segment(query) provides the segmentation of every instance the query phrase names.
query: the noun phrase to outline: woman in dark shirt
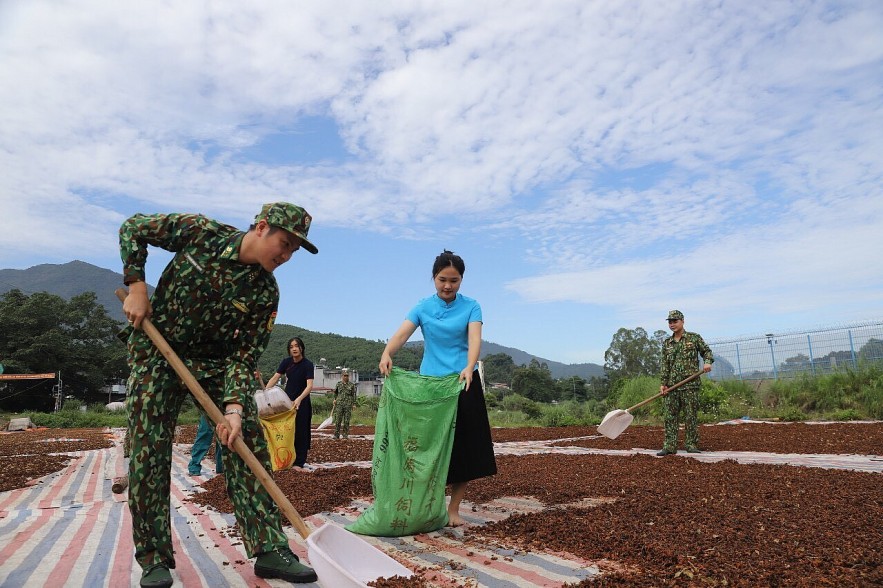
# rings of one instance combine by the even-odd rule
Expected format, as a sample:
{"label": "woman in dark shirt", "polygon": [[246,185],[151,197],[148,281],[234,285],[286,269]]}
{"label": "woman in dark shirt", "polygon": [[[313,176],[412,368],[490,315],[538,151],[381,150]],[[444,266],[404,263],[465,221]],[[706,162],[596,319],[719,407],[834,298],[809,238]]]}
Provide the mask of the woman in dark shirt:
{"label": "woman in dark shirt", "polygon": [[267,388],[271,387],[277,383],[284,374],[286,379],[285,392],[291,400],[296,410],[294,443],[295,447],[295,454],[294,466],[303,468],[306,462],[307,454],[310,447],[312,411],[310,396],[314,379],[314,364],[304,356],[305,347],[301,338],[295,337],[288,341],[289,357],[283,359],[274,375],[267,384]]}

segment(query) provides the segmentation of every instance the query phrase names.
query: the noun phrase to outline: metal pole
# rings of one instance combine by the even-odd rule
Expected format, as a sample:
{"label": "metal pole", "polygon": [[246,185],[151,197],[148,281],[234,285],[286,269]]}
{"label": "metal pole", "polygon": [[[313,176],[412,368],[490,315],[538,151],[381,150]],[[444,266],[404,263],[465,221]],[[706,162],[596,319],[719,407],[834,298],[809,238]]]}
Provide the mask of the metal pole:
{"label": "metal pole", "polygon": [[774,334],[767,334],[767,339],[770,349],[771,354],[773,371],[774,375],[774,379],[778,380],[778,375],[776,361],[773,347],[774,339],[773,341]]}
{"label": "metal pole", "polygon": [[807,336],[808,346],[809,350],[810,364],[813,376],[815,376],[815,371],[814,360],[811,341],[811,337],[808,333]]}
{"label": "metal pole", "polygon": [[739,344],[737,342],[736,345],[736,351],[737,367],[739,375],[740,382],[743,378],[742,370],[741,365],[741,360],[739,348]]}
{"label": "metal pole", "polygon": [[56,385],[57,392],[56,393],[55,412],[57,412],[61,409],[62,405],[63,392],[62,391],[62,381],[61,372],[59,371],[57,375],[58,381]]}
{"label": "metal pole", "polygon": [[851,328],[848,332],[850,346],[851,356],[853,364],[854,369],[857,369],[857,364],[852,332]]}

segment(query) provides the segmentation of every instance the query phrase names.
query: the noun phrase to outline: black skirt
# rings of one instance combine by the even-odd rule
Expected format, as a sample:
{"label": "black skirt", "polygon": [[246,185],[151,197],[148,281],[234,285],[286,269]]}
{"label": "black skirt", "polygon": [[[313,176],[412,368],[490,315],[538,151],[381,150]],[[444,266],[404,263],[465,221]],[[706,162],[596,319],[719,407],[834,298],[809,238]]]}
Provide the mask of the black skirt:
{"label": "black skirt", "polygon": [[475,371],[469,389],[461,392],[459,396],[451,460],[446,483],[460,483],[496,474],[497,471],[490,428],[482,386],[478,371]]}

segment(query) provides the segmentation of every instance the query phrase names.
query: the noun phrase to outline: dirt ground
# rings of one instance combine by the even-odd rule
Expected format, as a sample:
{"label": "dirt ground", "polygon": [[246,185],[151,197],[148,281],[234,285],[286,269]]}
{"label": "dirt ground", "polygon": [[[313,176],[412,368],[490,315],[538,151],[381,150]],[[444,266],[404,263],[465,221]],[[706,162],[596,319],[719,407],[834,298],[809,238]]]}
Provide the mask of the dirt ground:
{"label": "dirt ground", "polygon": [[[707,463],[673,457],[547,454],[520,456],[498,456],[499,475],[470,483],[467,499],[479,505],[504,496],[532,496],[549,507],[540,513],[513,516],[503,521],[467,531],[466,537],[491,539],[504,546],[562,551],[599,563],[604,575],[581,586],[650,586],[667,585],[738,586],[777,585],[817,586],[868,585],[883,583],[883,534],[878,530],[883,510],[883,486],[879,474],[789,466],[739,464],[731,460]],[[702,449],[783,453],[883,454],[883,424],[766,424],[702,427]],[[345,506],[353,499],[370,495],[369,470],[357,466],[312,471],[286,471],[275,474],[277,482],[304,516]],[[633,427],[614,441],[597,437],[594,428],[494,429],[495,442],[565,439],[590,435],[594,438],[555,442],[554,446],[581,446],[605,449],[658,448],[663,434],[660,427]],[[315,439],[310,461],[370,460],[371,441]],[[227,513],[232,511],[220,476],[204,484],[205,491],[192,499]]]}
{"label": "dirt ground", "polygon": [[[549,550],[571,554],[597,564],[602,575],[571,586],[883,586],[883,484],[879,473],[787,465],[741,464],[731,459],[711,463],[677,456],[532,453],[525,455],[497,455],[498,475],[470,483],[466,500],[480,505],[501,497],[532,497],[547,507],[539,512],[513,515],[499,522],[466,528],[464,540],[525,550]],[[883,423],[791,424],[758,423],[701,427],[701,448],[707,451],[743,451],[803,454],[853,454],[883,456]],[[44,473],[67,459],[44,454],[108,446],[103,432],[59,430],[0,435],[0,491]],[[371,497],[370,470],[362,465],[276,472],[276,481],[304,517],[345,507],[354,499]],[[598,436],[594,428],[494,429],[496,443],[545,442],[549,446],[607,449],[660,448],[662,428],[632,426],[614,441]],[[314,437],[308,463],[370,462],[372,441],[358,436],[372,433],[369,428],[358,428],[347,441]],[[226,512],[233,510],[225,494],[223,475],[203,483],[204,492],[194,494],[190,500]],[[190,443],[196,427],[182,427],[177,442]],[[425,577],[386,585],[425,586]],[[23,463],[40,464],[40,468],[24,471]]]}

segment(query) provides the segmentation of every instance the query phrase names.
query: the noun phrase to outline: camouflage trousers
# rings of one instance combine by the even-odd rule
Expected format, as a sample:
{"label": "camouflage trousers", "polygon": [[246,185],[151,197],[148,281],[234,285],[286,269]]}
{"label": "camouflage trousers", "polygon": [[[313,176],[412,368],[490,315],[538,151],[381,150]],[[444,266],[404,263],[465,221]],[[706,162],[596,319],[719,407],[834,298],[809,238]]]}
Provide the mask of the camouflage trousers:
{"label": "camouflage trousers", "polygon": [[[171,568],[175,567],[170,521],[171,466],[174,435],[179,411],[189,392],[166,362],[152,362],[134,367],[128,382],[127,406],[129,415],[128,437],[130,446],[128,502],[132,518],[132,528],[136,560],[142,568],[162,562]],[[281,515],[275,503],[242,459],[234,451],[223,451],[223,462],[228,496],[231,500],[246,552],[250,557],[288,545],[288,540],[282,529]],[[270,471],[269,455],[264,436],[258,423],[256,406],[251,395],[244,395],[243,439],[266,469]],[[222,398],[223,376],[199,381],[218,406]]]}
{"label": "camouflage trousers", "polygon": [[663,448],[670,451],[676,451],[678,444],[679,422],[682,418],[685,428],[685,447],[698,447],[699,440],[697,416],[699,405],[699,387],[689,387],[685,386],[670,393],[663,397],[662,411],[664,419],[665,437]]}
{"label": "camouflage trousers", "polygon": [[352,405],[338,401],[334,408],[333,421],[335,424],[335,430],[334,437],[337,438],[340,436],[342,430],[344,438],[349,436],[349,428],[352,411]]}

